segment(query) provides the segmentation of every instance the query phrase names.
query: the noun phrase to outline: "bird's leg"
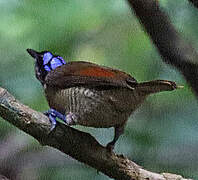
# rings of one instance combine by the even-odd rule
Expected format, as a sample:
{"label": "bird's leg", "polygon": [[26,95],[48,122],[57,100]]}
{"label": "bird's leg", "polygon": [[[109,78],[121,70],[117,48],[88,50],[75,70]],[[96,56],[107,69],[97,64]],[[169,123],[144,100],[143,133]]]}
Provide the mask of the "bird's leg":
{"label": "bird's leg", "polygon": [[51,122],[51,131],[55,128],[57,123],[56,122],[56,118],[58,118],[63,121],[68,125],[74,125],[75,123],[76,116],[72,113],[71,112],[65,115],[59,112],[52,108],[50,109],[46,112],[44,114],[49,117],[49,118]]}
{"label": "bird's leg", "polygon": [[114,139],[110,142],[108,143],[106,147],[107,147],[108,150],[113,151],[115,144],[119,138],[121,134],[122,135],[124,132],[125,125],[121,125],[123,126],[114,127],[114,132],[115,130],[114,135]]}

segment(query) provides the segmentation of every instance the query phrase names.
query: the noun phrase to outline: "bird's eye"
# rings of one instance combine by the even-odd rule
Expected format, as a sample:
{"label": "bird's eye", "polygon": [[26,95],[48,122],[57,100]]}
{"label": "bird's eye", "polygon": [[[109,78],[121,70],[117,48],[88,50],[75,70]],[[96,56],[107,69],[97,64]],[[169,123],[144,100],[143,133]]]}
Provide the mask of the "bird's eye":
{"label": "bird's eye", "polygon": [[54,69],[58,67],[59,66],[63,65],[64,64],[60,61],[61,60],[56,57],[52,59],[50,63],[52,69]]}
{"label": "bird's eye", "polygon": [[43,56],[43,65],[44,65],[48,64],[50,60],[51,60],[53,56],[50,52],[46,52]]}
{"label": "bird's eye", "polygon": [[53,70],[58,67],[63,65],[67,63],[65,61],[62,57],[58,56],[53,56],[52,53],[48,52],[46,52],[45,54],[44,52],[43,59],[43,65],[45,70],[49,72],[49,71]]}
{"label": "bird's eye", "polygon": [[48,65],[44,65],[44,69],[49,72],[50,71],[51,71],[50,67]]}

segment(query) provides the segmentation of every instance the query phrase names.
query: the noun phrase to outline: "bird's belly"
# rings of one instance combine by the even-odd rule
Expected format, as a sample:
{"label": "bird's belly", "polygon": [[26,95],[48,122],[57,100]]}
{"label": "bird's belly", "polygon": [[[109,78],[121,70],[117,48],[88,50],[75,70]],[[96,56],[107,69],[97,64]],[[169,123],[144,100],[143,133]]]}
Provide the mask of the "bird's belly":
{"label": "bird's belly", "polygon": [[103,90],[95,88],[77,87],[71,87],[73,88],[62,89],[54,91],[53,89],[46,91],[46,96],[50,107],[55,109],[60,112],[64,114],[71,113],[69,112],[76,114],[75,124],[78,124],[86,126],[103,128],[108,127],[113,127],[121,125],[125,123],[130,115],[138,106],[145,98],[139,96],[138,93],[132,90],[124,88],[115,88]]}

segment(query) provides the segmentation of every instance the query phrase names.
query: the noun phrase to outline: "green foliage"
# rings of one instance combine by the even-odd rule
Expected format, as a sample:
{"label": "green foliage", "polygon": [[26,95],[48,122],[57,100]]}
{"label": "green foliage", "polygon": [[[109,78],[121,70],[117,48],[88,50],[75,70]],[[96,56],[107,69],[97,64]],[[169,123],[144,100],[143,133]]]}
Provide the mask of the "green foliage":
{"label": "green foliage", "polygon": [[[49,50],[64,57],[67,61],[76,60],[85,60],[120,69],[130,73],[139,81],[144,81],[154,79],[166,79],[175,81],[186,88],[172,92],[166,92],[149,97],[142,107],[128,121],[125,134],[120,138],[115,151],[124,154],[146,168],[155,171],[178,173],[188,177],[198,178],[198,158],[197,154],[198,140],[198,124],[196,120],[198,113],[197,102],[182,77],[177,71],[161,62],[161,58],[149,38],[144,32],[135,16],[131,13],[129,8],[124,0],[81,0],[61,0],[57,1],[49,0],[26,1],[22,0],[15,1],[0,1],[0,15],[1,19],[0,32],[0,52],[1,56],[0,67],[1,74],[0,79],[0,86],[5,87],[21,101],[38,111],[44,111],[49,108],[43,94],[41,86],[34,76],[33,63],[32,59],[26,52],[27,47],[39,50]],[[30,179],[34,177],[38,179],[109,179],[105,176],[98,173],[93,169],[64,156],[53,158],[62,153],[55,150],[47,151],[47,147],[41,148],[36,141],[23,134],[23,139],[25,143],[21,143],[21,138],[15,138],[16,145],[11,146],[16,152],[12,152],[9,145],[4,147],[4,143],[9,144],[16,134],[21,134],[21,132],[0,118],[0,158],[4,151],[10,153],[7,158],[0,159],[0,171],[8,176],[20,179]],[[198,37],[197,30],[198,24],[197,20],[198,12],[183,0],[169,1],[163,0],[161,5],[167,11],[175,25],[186,39],[192,40],[196,47]],[[112,137],[114,131],[107,129],[103,130],[90,128],[77,127],[94,135],[103,144],[107,143]]]}

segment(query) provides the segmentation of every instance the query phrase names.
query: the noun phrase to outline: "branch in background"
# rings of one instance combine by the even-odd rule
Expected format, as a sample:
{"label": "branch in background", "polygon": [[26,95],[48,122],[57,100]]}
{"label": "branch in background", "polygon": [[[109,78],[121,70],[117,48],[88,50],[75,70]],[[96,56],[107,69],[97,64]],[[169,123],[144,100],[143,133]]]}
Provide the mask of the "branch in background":
{"label": "branch in background", "polygon": [[0,180],[10,180],[8,178],[2,175],[0,175]]}
{"label": "branch in background", "polygon": [[[159,6],[158,1],[154,0],[128,0],[129,4],[134,11],[137,17],[140,21],[149,35],[153,42],[157,48],[165,63],[170,64],[178,69],[184,76],[188,83],[192,88],[198,98],[198,64],[196,63],[198,59],[198,54],[192,46],[192,45],[183,40],[178,33],[174,27],[171,23],[169,18],[166,13],[161,10]],[[192,3],[196,1],[191,0]]]}
{"label": "branch in background", "polygon": [[187,0],[190,2],[197,8],[198,8],[198,0]]}
{"label": "branch in background", "polygon": [[187,180],[178,175],[171,174],[167,173],[159,174],[148,171],[143,169],[139,166],[122,155],[118,155],[108,152],[106,148],[101,145],[89,134],[72,128],[60,123],[58,123],[55,129],[51,133],[50,130],[51,126],[48,117],[39,112],[33,110],[26,106],[22,104],[4,89],[0,87],[0,116],[23,131],[32,136],[36,139],[43,145],[47,145],[55,148],[72,157],[77,160],[86,164],[100,171],[108,176],[117,180],[171,180],[176,179],[183,180]]}

